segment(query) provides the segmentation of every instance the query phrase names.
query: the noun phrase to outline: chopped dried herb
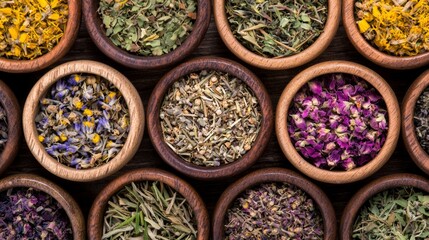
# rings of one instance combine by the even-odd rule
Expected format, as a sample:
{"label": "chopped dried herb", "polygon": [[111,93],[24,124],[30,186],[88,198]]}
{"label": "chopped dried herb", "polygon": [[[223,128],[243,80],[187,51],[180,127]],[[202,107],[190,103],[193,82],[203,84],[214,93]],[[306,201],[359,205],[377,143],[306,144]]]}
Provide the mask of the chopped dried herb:
{"label": "chopped dried herb", "polygon": [[4,108],[0,104],[0,153],[3,151],[8,139],[8,125],[6,112]]}
{"label": "chopped dried herb", "polygon": [[414,111],[414,120],[415,130],[417,137],[418,140],[422,148],[429,154],[429,88],[426,88],[421,94],[417,100]]}

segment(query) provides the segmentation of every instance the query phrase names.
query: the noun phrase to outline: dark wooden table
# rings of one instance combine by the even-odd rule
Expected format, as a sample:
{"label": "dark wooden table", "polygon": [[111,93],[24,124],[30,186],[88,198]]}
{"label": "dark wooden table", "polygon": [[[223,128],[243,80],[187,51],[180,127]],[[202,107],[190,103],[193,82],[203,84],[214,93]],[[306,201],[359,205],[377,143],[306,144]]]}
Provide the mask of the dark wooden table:
{"label": "dark wooden table", "polygon": [[[144,137],[140,147],[134,158],[121,170],[115,174],[103,180],[87,183],[78,183],[61,179],[53,175],[43,168],[32,156],[23,138],[18,155],[15,160],[2,177],[17,173],[34,173],[56,182],[72,195],[80,205],[85,216],[87,216],[93,200],[102,188],[109,182],[116,177],[123,174],[132,169],[147,167],[156,167],[164,169],[180,176],[193,185],[203,198],[210,213],[212,213],[214,206],[220,195],[228,185],[241,176],[256,169],[271,167],[281,167],[297,171],[288,161],[281,151],[273,131],[270,142],[262,156],[255,165],[239,176],[223,181],[206,182],[187,178],[171,168],[157,155],[149,139],[146,128]],[[280,71],[268,71],[255,68],[245,64],[228,51],[218,35],[213,19],[203,41],[196,51],[184,61],[199,56],[218,56],[228,58],[242,63],[254,72],[264,83],[270,94],[274,109],[282,91],[286,85],[297,73],[310,66],[317,63],[330,60],[347,60],[362,64],[376,71],[389,83],[395,92],[400,104],[410,84],[429,66],[413,70],[403,71],[390,70],[377,66],[360,55],[350,43],[341,24],[333,41],[323,54],[308,64],[295,69]],[[49,68],[35,73],[25,74],[14,74],[0,73],[0,78],[12,88],[22,107],[31,88],[39,78],[53,67],[72,60],[87,59],[103,62],[119,70],[132,82],[139,92],[146,108],[150,93],[159,79],[174,66],[166,69],[153,71],[143,71],[131,69],[120,65],[108,58],[99,51],[89,36],[83,22],[78,37],[71,50],[62,60]],[[345,205],[355,192],[370,181],[379,177],[395,173],[413,173],[427,177],[412,161],[405,149],[401,138],[393,155],[384,167],[369,178],[355,183],[339,185],[327,184],[313,181],[324,190],[332,202],[336,212],[338,222],[345,206]]]}

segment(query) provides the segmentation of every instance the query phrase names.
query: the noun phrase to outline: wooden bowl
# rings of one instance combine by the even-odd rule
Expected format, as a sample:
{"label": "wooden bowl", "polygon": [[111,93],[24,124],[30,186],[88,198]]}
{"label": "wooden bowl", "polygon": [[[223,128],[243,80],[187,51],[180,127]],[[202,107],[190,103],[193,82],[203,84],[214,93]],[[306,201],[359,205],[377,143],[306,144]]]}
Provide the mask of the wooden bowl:
{"label": "wooden bowl", "polygon": [[386,190],[398,187],[413,187],[424,191],[429,193],[429,180],[417,175],[411,174],[402,173],[398,174],[394,174],[377,179],[368,184],[358,191],[350,200],[344,209],[340,224],[340,239],[345,240],[352,239],[353,225],[359,211],[362,206],[372,197],[377,194]]}
{"label": "wooden bowl", "polygon": [[[344,183],[348,183],[360,180],[369,176],[382,167],[388,160],[395,149],[399,137],[400,127],[400,111],[398,102],[394,93],[387,82],[379,75],[370,69],[355,63],[344,61],[328,61],[313,66],[306,69],[294,77],[284,90],[277,105],[276,116],[276,133],[281,149],[290,162],[299,170],[308,176],[319,181],[323,182],[339,184]],[[304,84],[318,76],[324,75],[330,73],[344,73],[357,76],[371,84],[380,94],[384,100],[387,108],[388,118],[388,129],[385,143],[376,157],[364,165],[348,171],[333,171],[321,169],[306,161],[296,150],[290,138],[288,131],[288,112],[294,97]]]}
{"label": "wooden bowl", "polygon": [[113,60],[125,66],[137,69],[160,69],[179,62],[195,50],[204,37],[209,25],[210,19],[210,0],[197,0],[197,18],[194,24],[191,32],[184,42],[173,51],[160,56],[141,56],[134,54],[132,54],[114,45],[111,40],[107,37],[101,20],[97,12],[99,1],[93,0],[83,0],[83,3],[85,23],[91,38],[98,48],[106,55]]}
{"label": "wooden bowl", "polygon": [[64,31],[64,34],[61,39],[58,43],[51,51],[36,58],[31,60],[16,60],[4,58],[0,58],[0,71],[8,72],[13,73],[21,73],[32,72],[40,70],[45,68],[51,65],[61,59],[71,48],[77,36],[81,19],[81,0],[68,0],[69,12],[66,28]]}
{"label": "wooden bowl", "polygon": [[[25,139],[32,154],[42,166],[52,173],[62,178],[74,181],[84,182],[98,180],[114,173],[124,166],[135,154],[142,140],[144,128],[144,115],[143,104],[137,91],[130,81],[126,77],[116,70],[104,64],[93,61],[82,60],[65,63],[59,66],[46,73],[34,86],[30,92],[25,103],[23,113],[23,127]],[[115,85],[115,86],[122,94],[128,106],[130,117],[130,125],[129,134],[124,145],[117,155],[107,163],[97,167],[88,169],[76,169],[62,164],[48,154],[42,144],[38,139],[38,135],[35,122],[35,118],[39,110],[39,102],[51,88],[56,81],[64,77],[75,73],[87,73],[101,76]]]}
{"label": "wooden bowl", "polygon": [[429,52],[424,53],[414,56],[401,57],[390,55],[379,50],[372,46],[364,37],[359,31],[358,27],[356,23],[355,14],[355,0],[343,0],[342,9],[342,15],[343,23],[347,36],[358,52],[371,61],[383,67],[393,69],[402,69],[400,70],[417,68],[429,64]]}
{"label": "wooden bowl", "polygon": [[180,178],[170,173],[163,170],[152,168],[143,168],[128,172],[117,178],[107,185],[99,194],[94,201],[89,213],[88,220],[88,235],[89,239],[101,239],[103,227],[103,222],[105,210],[110,199],[110,198],[125,186],[133,182],[148,181],[158,181],[168,185],[182,195],[190,205],[194,212],[197,225],[197,239],[202,240],[209,240],[209,217],[204,202],[192,186]]}
{"label": "wooden bowl", "polygon": [[429,156],[421,146],[417,138],[414,123],[414,112],[416,103],[418,99],[422,93],[429,85],[429,70],[427,70],[415,80],[408,90],[404,98],[402,105],[402,136],[407,150],[409,154],[417,165],[427,174],[429,174]]}
{"label": "wooden bowl", "polygon": [[0,81],[0,103],[6,112],[8,125],[8,139],[5,146],[3,150],[0,154],[0,174],[4,172],[8,166],[12,163],[18,151],[21,134],[21,112],[19,104],[13,92],[4,82]]}
{"label": "wooden bowl", "polygon": [[324,240],[335,239],[336,235],[336,219],[333,207],[330,201],[323,191],[316,185],[307,180],[298,174],[292,171],[280,168],[266,168],[255,171],[241,178],[228,187],[222,194],[216,204],[213,215],[212,222],[213,239],[225,239],[224,232],[224,221],[227,211],[237,197],[247,189],[264,183],[275,182],[285,182],[299,188],[308,194],[312,198],[319,208],[324,224]]}
{"label": "wooden bowl", "polygon": [[[180,65],[164,75],[155,87],[148,102],[148,112],[147,117],[148,125],[151,126],[148,130],[149,136],[158,154],[171,166],[182,173],[195,178],[205,180],[212,180],[230,177],[243,171],[249,167],[260,157],[268,142],[272,131],[273,123],[273,112],[270,98],[265,88],[258,78],[246,68],[239,64],[230,60],[214,57],[202,57],[187,62]],[[231,163],[217,167],[205,167],[196,165],[185,161],[178,155],[165,143],[161,127],[159,116],[162,103],[165,95],[176,80],[191,73],[200,71],[202,70],[215,70],[227,73],[240,79],[249,86],[259,101],[262,117],[260,131],[251,149],[239,159]]]}
{"label": "wooden bowl", "polygon": [[46,179],[33,174],[17,174],[6,177],[0,180],[0,192],[6,191],[8,189],[17,187],[30,188],[36,189],[44,192],[48,194],[54,198],[62,207],[65,211],[70,221],[71,227],[72,227],[73,237],[74,240],[85,240],[85,221],[82,213],[78,205],[70,194],[54,183]]}
{"label": "wooden bowl", "polygon": [[214,3],[214,17],[217,28],[221,38],[230,51],[245,62],[256,67],[271,70],[277,70],[288,69],[300,66],[314,59],[322,53],[328,46],[336,33],[340,20],[341,0],[328,0],[328,15],[324,30],[320,36],[316,40],[313,44],[304,50],[296,54],[281,58],[270,58],[259,55],[249,50],[240,43],[234,36],[230,27],[225,9],[225,0],[216,0]]}

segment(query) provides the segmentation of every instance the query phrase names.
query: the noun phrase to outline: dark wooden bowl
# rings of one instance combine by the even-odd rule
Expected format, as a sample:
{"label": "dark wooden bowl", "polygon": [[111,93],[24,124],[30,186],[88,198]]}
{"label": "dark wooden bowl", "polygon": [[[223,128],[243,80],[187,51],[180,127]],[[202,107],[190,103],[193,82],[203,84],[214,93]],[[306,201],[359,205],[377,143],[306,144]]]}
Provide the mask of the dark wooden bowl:
{"label": "dark wooden bowl", "polygon": [[[212,180],[230,177],[243,171],[249,167],[260,157],[268,142],[272,131],[273,123],[273,112],[270,98],[265,88],[258,78],[250,71],[238,63],[226,59],[214,57],[202,57],[187,62],[180,65],[164,75],[155,87],[148,102],[147,119],[149,136],[158,154],[171,166],[182,173],[195,178],[205,180]],[[204,167],[189,163],[184,160],[172,150],[168,146],[165,142],[162,132],[159,116],[162,103],[165,95],[173,83],[180,78],[194,72],[202,71],[200,70],[215,70],[230,74],[240,79],[251,88],[258,100],[261,110],[262,118],[260,131],[252,147],[242,158],[238,159],[232,163],[215,167]]]}
{"label": "dark wooden bowl", "polygon": [[21,134],[21,109],[17,100],[14,94],[8,86],[4,82],[0,81],[0,103],[6,112],[8,125],[8,139],[4,148],[0,155],[0,174],[4,172],[8,166],[12,163],[18,151]]}
{"label": "dark wooden bowl", "polygon": [[93,0],[83,0],[83,3],[85,23],[91,38],[98,48],[106,55],[113,60],[125,66],[137,69],[160,69],[179,62],[195,50],[204,37],[209,25],[210,19],[210,0],[197,0],[197,18],[194,24],[191,32],[185,41],[173,51],[160,56],[141,56],[130,53],[114,45],[106,35],[102,22],[97,12],[99,1]]}
{"label": "dark wooden bowl", "polygon": [[429,180],[417,175],[411,174],[402,173],[398,174],[394,174],[380,178],[371,182],[361,189],[353,196],[344,209],[340,224],[340,239],[345,240],[351,239],[352,234],[353,230],[352,227],[362,205],[366,203],[369,199],[378,193],[390,189],[398,187],[412,187],[417,188],[429,193]]}
{"label": "dark wooden bowl", "polygon": [[88,235],[89,239],[101,239],[103,227],[103,223],[104,215],[107,204],[111,197],[124,187],[132,182],[149,181],[159,181],[168,185],[182,195],[190,205],[194,212],[197,225],[197,239],[202,240],[209,240],[209,217],[204,202],[192,186],[180,178],[170,173],[163,170],[152,168],[143,168],[128,172],[117,178],[107,185],[99,194],[94,201],[88,216]]}
{"label": "dark wooden bowl", "polygon": [[65,211],[70,221],[71,227],[72,227],[73,237],[74,240],[85,240],[85,221],[82,213],[78,205],[70,194],[54,183],[44,178],[31,174],[17,174],[6,177],[0,180],[0,192],[5,191],[8,189],[17,187],[32,188],[42,191],[48,194],[54,198],[62,207]]}
{"label": "dark wooden bowl", "polygon": [[415,106],[418,99],[422,93],[429,85],[429,70],[427,70],[415,80],[408,90],[404,98],[402,105],[402,135],[404,143],[408,152],[416,164],[427,174],[429,174],[429,156],[421,146],[417,138],[414,123],[414,116]]}
{"label": "dark wooden bowl", "polygon": [[58,61],[60,59],[70,50],[77,36],[81,19],[81,0],[68,0],[69,12],[66,29],[65,28],[64,34],[61,39],[55,47],[49,52],[32,60],[16,60],[4,58],[0,58],[0,71],[8,72],[13,73],[22,73],[38,71],[47,67]]}
{"label": "dark wooden bowl", "polygon": [[228,187],[222,194],[216,204],[213,215],[212,222],[213,239],[225,239],[224,232],[224,221],[227,211],[237,197],[247,189],[263,183],[276,182],[284,182],[295,186],[306,192],[314,201],[317,205],[323,218],[324,230],[324,240],[331,240],[336,238],[336,221],[334,209],[330,201],[323,191],[317,186],[298,174],[292,171],[280,168],[267,168],[265,169],[257,170],[241,178]]}
{"label": "dark wooden bowl", "polygon": [[[276,116],[276,132],[278,141],[283,152],[290,162],[299,170],[308,176],[319,181],[338,184],[344,183],[348,183],[360,180],[369,176],[382,167],[388,160],[395,149],[399,137],[400,129],[400,111],[398,102],[394,93],[387,82],[379,75],[370,69],[355,63],[344,61],[328,61],[309,67],[294,77],[284,90],[277,105]],[[385,143],[376,157],[363,166],[347,171],[332,171],[318,168],[303,158],[297,151],[290,138],[288,130],[288,112],[294,97],[304,84],[318,76],[330,73],[345,73],[357,76],[371,84],[381,95],[386,105],[388,116],[388,130]]]}

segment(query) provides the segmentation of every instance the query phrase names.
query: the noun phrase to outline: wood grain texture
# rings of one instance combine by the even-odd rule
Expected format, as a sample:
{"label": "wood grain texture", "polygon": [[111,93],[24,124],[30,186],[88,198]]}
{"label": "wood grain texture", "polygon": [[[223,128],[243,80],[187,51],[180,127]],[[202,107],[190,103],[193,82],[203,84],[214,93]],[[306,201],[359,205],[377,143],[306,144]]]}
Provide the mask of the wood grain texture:
{"label": "wood grain texture", "polygon": [[[226,178],[240,173],[251,166],[262,154],[269,140],[273,126],[273,111],[271,102],[268,94],[264,86],[258,78],[245,67],[233,61],[221,58],[209,57],[204,57],[185,62],[164,75],[155,87],[149,100],[148,107],[147,121],[149,126],[148,130],[149,136],[158,154],[171,166],[182,173],[194,178],[206,180],[212,180]],[[159,116],[161,105],[167,92],[174,82],[182,77],[192,73],[201,71],[202,70],[214,70],[227,73],[240,79],[251,89],[257,98],[260,106],[262,118],[260,131],[251,149],[239,159],[231,163],[217,167],[209,167],[199,166],[185,161],[171,149],[165,142],[163,135]]]}
{"label": "wood grain texture", "polygon": [[204,37],[208,28],[210,21],[210,8],[211,10],[210,0],[197,0],[197,18],[194,24],[191,32],[184,42],[172,52],[159,56],[141,56],[130,53],[114,45],[110,39],[106,36],[104,27],[100,18],[97,12],[99,1],[95,0],[83,0],[83,3],[85,23],[90,36],[95,44],[102,52],[113,60],[125,66],[132,68],[144,70],[165,68],[182,60],[196,49]]}
{"label": "wood grain texture", "polygon": [[341,219],[340,228],[340,240],[352,240],[353,225],[359,211],[363,204],[367,202],[371,197],[383,191],[394,188],[399,187],[413,187],[424,191],[429,194],[429,180],[417,175],[411,174],[392,174],[392,175],[380,178],[376,180],[371,182],[365,186],[354,195],[348,203],[344,211],[343,215]]}
{"label": "wood grain texture", "polygon": [[70,194],[54,183],[46,179],[33,174],[17,174],[6,177],[0,180],[0,192],[3,192],[11,188],[20,187],[33,188],[44,192],[48,194],[54,198],[62,207],[65,211],[70,221],[71,226],[74,240],[82,240],[86,239],[85,234],[85,221],[81,210],[79,206]]}
{"label": "wood grain texture", "polygon": [[[398,102],[393,91],[387,82],[379,75],[370,69],[355,63],[343,61],[327,61],[329,62],[320,63],[309,68],[296,75],[286,87],[283,92],[278,103],[276,113],[276,126],[275,128],[278,141],[283,152],[292,164],[302,172],[308,176],[319,181],[336,184],[347,183],[360,180],[369,176],[382,167],[388,160],[395,150],[400,131],[400,111]],[[376,157],[363,166],[347,171],[332,171],[319,168],[310,163],[301,156],[297,151],[290,138],[288,130],[288,112],[294,97],[301,87],[314,78],[328,73],[345,73],[357,76],[371,84],[380,94],[384,100],[387,108],[388,118],[388,130],[385,143]]]}
{"label": "wood grain texture", "polygon": [[[143,104],[136,89],[126,77],[116,70],[104,64],[93,61],[84,60],[80,61],[74,61],[63,64],[46,73],[34,86],[28,96],[23,111],[23,127],[25,139],[33,155],[40,163],[44,167],[49,171],[54,174],[65,179],[84,182],[97,180],[105,177],[117,171],[125,165],[134,155],[137,151],[142,140],[145,122]],[[85,73],[99,75],[113,84],[122,94],[128,107],[130,118],[130,127],[128,136],[121,150],[111,161],[95,168],[85,169],[77,169],[69,167],[60,163],[46,152],[45,148],[42,143],[38,140],[38,134],[34,120],[38,113],[39,109],[39,102],[51,88],[54,83],[64,77],[75,73]]]}

